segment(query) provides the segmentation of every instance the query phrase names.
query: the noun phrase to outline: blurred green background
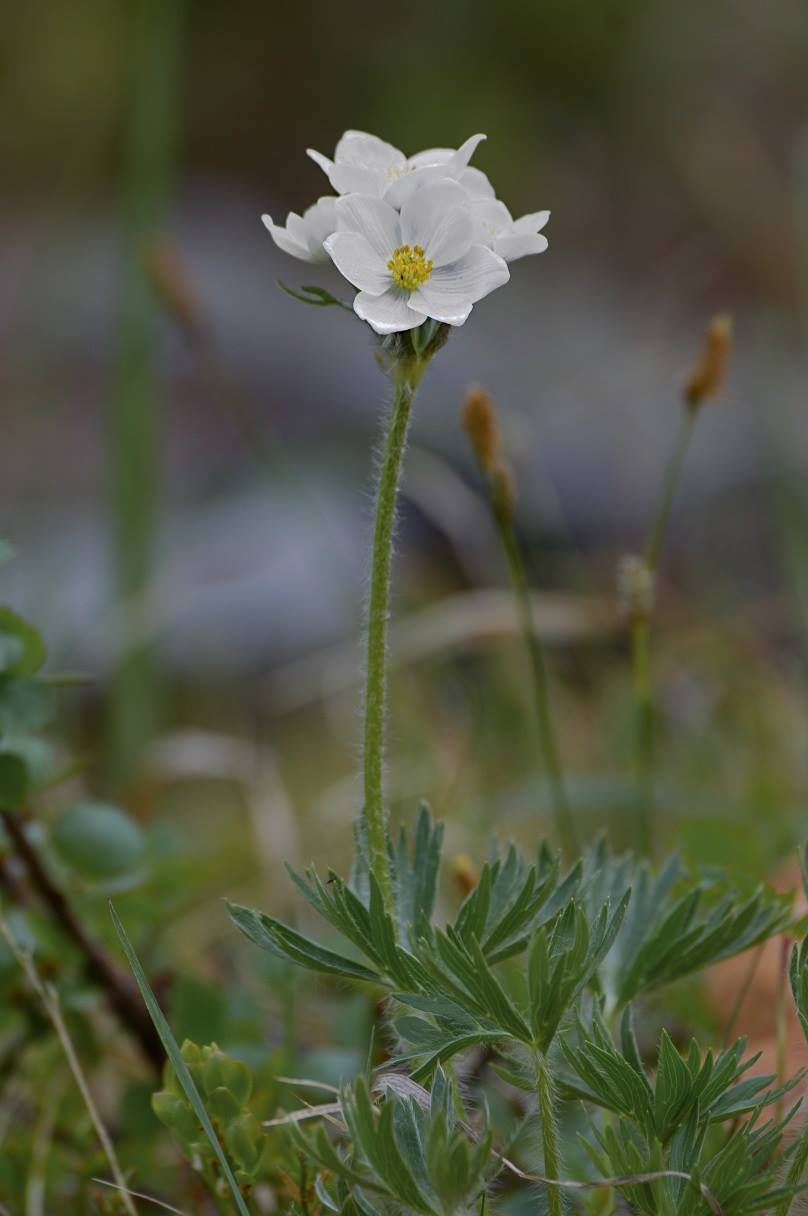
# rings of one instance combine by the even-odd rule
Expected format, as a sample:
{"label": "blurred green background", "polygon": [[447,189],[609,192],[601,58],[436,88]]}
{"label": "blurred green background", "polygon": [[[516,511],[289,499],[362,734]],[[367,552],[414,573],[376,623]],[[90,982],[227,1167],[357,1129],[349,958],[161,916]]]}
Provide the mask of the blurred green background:
{"label": "blurred green background", "polygon": [[[250,831],[264,833],[267,865],[276,866],[283,817],[303,856],[329,852],[355,810],[355,649],[360,628],[372,458],[383,391],[365,332],[336,310],[307,310],[277,290],[275,280],[333,282],[333,272],[291,263],[267,239],[258,215],[303,208],[327,187],[303,148],[330,150],[346,125],[376,131],[409,151],[487,131],[478,159],[514,212],[551,207],[550,252],[515,266],[510,287],[485,302],[440,358],[420,402],[406,483],[396,609],[410,660],[395,675],[391,782],[402,806],[424,793],[459,826],[536,833],[546,828],[527,695],[498,553],[457,422],[467,383],[481,380],[496,398],[520,486],[520,525],[545,601],[564,751],[588,834],[610,820],[621,835],[628,681],[621,627],[612,611],[616,559],[643,537],[680,410],[680,388],[713,310],[736,316],[737,354],[726,399],[705,412],[677,503],[664,575],[658,664],[666,732],[662,834],[765,868],[789,845],[804,797],[804,535],[804,256],[808,217],[808,14],[800,2],[519,2],[392,6],[339,6],[49,0],[6,9],[1,23],[0,116],[5,184],[0,206],[2,529],[19,553],[4,577],[10,601],[38,616],[56,663],[89,672],[92,684],[69,703],[63,727],[86,757],[85,779],[97,793],[124,795],[156,818],[195,780],[274,773]],[[217,791],[212,807],[193,797],[192,825],[201,841],[231,817]],[[724,832],[732,816],[766,824],[763,838]],[[217,881],[249,880],[255,854],[248,853]]]}
{"label": "blurred green background", "polygon": [[[662,566],[652,648],[659,719],[656,839],[700,864],[719,863],[757,877],[775,875],[805,830],[808,771],[808,415],[805,411],[808,219],[808,10],[802,0],[593,0],[291,5],[215,0],[28,0],[0,10],[0,531],[18,555],[0,570],[1,597],[37,622],[49,644],[51,670],[84,672],[88,682],[61,693],[44,765],[57,774],[78,755],[77,771],[39,796],[37,812],[45,836],[76,801],[114,798],[138,824],[125,873],[89,870],[63,846],[51,866],[89,926],[110,943],[107,898],[113,897],[166,1003],[177,1037],[214,1038],[256,1063],[279,1044],[304,1075],[336,1079],[361,1066],[376,1010],[323,982],[324,1003],[299,1005],[289,974],[235,941],[219,896],[300,916],[282,861],[347,867],[358,797],[360,643],[375,453],[386,389],[368,332],[339,309],[306,309],[275,283],[339,285],[335,272],[286,259],[263,231],[260,215],[301,211],[328,187],[305,147],[330,152],[345,127],[367,129],[411,152],[488,133],[475,158],[515,214],[551,208],[548,253],[513,265],[510,285],[486,299],[433,363],[418,402],[404,486],[396,575],[389,782],[394,815],[410,820],[421,796],[445,819],[459,878],[493,835],[534,844],[552,831],[525,662],[494,529],[458,418],[465,391],[478,381],[494,396],[519,487],[518,522],[550,657],[551,694],[576,814],[585,840],[605,829],[618,847],[631,843],[632,701],[627,638],[615,591],[619,557],[642,546],[682,411],[682,387],[714,312],[733,314],[737,344],[723,400],[704,406],[677,497]],[[180,1201],[176,1159],[157,1138],[143,1066],[110,1030],[45,919],[33,917],[41,956],[54,973],[123,1148],[124,1163]],[[54,1070],[54,1044],[30,1015],[15,967],[4,957],[0,983],[9,987],[0,1079],[18,1072],[19,1191],[37,1104],[25,1104]],[[79,1192],[70,1131],[58,1172],[62,1210],[85,1212]],[[687,1023],[708,1017],[689,988],[681,1000]]]}
{"label": "blurred green background", "polygon": [[449,819],[452,848],[477,849],[491,831],[532,840],[549,830],[520,640],[514,635],[501,558],[457,419],[465,389],[478,380],[495,396],[519,485],[519,526],[539,592],[564,755],[584,835],[606,828],[626,842],[631,685],[614,589],[617,558],[642,543],[681,410],[681,388],[711,314],[725,308],[736,318],[737,350],[725,399],[705,409],[686,468],[664,563],[655,645],[661,715],[659,837],[703,859],[769,873],[799,834],[806,787],[806,566],[805,259],[808,228],[808,13],[800,0],[579,0],[398,6],[94,0],[33,0],[0,16],[0,125],[4,185],[0,202],[0,395],[3,413],[1,529],[19,555],[3,572],[4,596],[35,618],[50,642],[53,666],[87,672],[91,684],[65,697],[57,729],[83,756],[80,791],[120,798],[154,834],[176,833],[199,854],[199,934],[229,932],[211,894],[256,894],[281,905],[280,860],[346,857],[357,798],[357,675],[374,453],[384,389],[366,332],[338,310],[309,310],[279,292],[276,282],[337,284],[333,271],[291,262],[267,238],[259,214],[301,210],[328,187],[304,148],[330,151],[346,126],[372,130],[409,151],[488,133],[476,157],[514,213],[550,207],[549,252],[513,266],[512,284],[483,303],[436,361],[419,402],[405,486],[398,560],[390,781],[396,810],[409,815],[422,795]]}

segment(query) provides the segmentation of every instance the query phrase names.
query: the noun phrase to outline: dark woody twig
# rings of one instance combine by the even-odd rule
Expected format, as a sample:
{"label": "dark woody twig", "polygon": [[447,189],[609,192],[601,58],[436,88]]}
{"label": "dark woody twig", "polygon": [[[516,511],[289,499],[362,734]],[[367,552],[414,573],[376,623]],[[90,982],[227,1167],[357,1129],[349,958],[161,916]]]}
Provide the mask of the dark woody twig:
{"label": "dark woody twig", "polygon": [[[76,944],[84,959],[86,973],[104,992],[110,1007],[139,1044],[146,1057],[159,1072],[166,1058],[161,1044],[131,976],[114,962],[102,945],[88,935],[65,895],[53,881],[37,851],[29,839],[19,814],[3,810],[2,820],[15,852],[24,865],[32,886],[65,934]],[[9,868],[4,867],[3,878],[8,887]]]}

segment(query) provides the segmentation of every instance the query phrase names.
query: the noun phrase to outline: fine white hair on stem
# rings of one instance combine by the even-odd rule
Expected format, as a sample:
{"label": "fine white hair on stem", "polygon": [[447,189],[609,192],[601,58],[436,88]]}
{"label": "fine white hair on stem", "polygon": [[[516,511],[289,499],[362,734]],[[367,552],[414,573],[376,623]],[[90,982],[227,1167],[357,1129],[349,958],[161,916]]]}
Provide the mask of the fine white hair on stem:
{"label": "fine white hair on stem", "polygon": [[118,1161],[114,1146],[99,1113],[62,1014],[58,994],[53,986],[43,981],[29,953],[21,947],[5,917],[0,912],[0,933],[23,971],[30,986],[39,998],[61,1044],[71,1072],[85,1104],[116,1184],[123,1193],[123,1202],[129,1216],[139,1216],[126,1186],[126,1182]]}

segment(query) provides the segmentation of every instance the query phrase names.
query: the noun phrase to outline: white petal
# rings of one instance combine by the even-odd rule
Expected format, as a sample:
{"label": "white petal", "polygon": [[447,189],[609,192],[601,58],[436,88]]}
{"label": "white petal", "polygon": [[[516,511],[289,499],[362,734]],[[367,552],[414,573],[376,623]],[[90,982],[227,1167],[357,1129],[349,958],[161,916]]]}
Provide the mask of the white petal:
{"label": "white petal", "polygon": [[438,321],[453,325],[462,325],[471,313],[473,305],[471,301],[459,296],[451,298],[438,294],[428,294],[423,287],[410,294],[410,306],[423,310],[426,315]]}
{"label": "white petal", "polygon": [[[311,257],[307,244],[302,243],[291,234],[283,227],[275,224],[270,216],[266,214],[262,216],[262,221],[278,247],[286,253],[305,261],[310,261]],[[301,217],[293,217],[299,219]]]}
{"label": "white petal", "polygon": [[342,275],[355,286],[364,292],[374,296],[381,295],[390,285],[390,274],[384,262],[374,250],[365,236],[355,232],[336,232],[327,238],[324,244],[324,248]]}
{"label": "white petal", "polygon": [[386,201],[400,211],[408,199],[418,190],[424,186],[446,178],[446,167],[439,165],[426,165],[410,169],[387,184],[383,195]]}
{"label": "white petal", "polygon": [[516,232],[522,234],[539,232],[548,222],[551,214],[549,210],[545,210],[538,212],[525,215],[521,217],[514,222],[514,228]]}
{"label": "white petal", "polygon": [[340,230],[359,233],[366,237],[377,254],[386,263],[395,249],[402,245],[401,228],[397,212],[383,200],[351,194],[338,199],[337,208]]}
{"label": "white petal", "polygon": [[504,231],[508,232],[512,229],[513,221],[506,205],[499,200],[492,198],[480,198],[469,201],[469,212],[474,224],[475,236],[475,241],[493,248],[498,234]]}
{"label": "white petal", "polygon": [[495,190],[485,173],[475,167],[471,166],[466,168],[457,176],[457,180],[463,185],[472,198],[495,198]]}
{"label": "white petal", "polygon": [[311,149],[307,149],[307,155],[328,175],[333,167],[334,162],[316,150]]}
{"label": "white petal", "polygon": [[444,178],[437,182],[425,184],[408,198],[403,205],[401,215],[401,228],[403,239],[406,243],[420,245],[425,249],[437,231],[447,211],[453,210],[466,204],[467,198],[460,184]]}
{"label": "white petal", "polygon": [[372,197],[381,197],[384,192],[388,180],[384,170],[374,166],[368,166],[341,164],[335,164],[329,172],[329,181],[338,194],[344,195],[353,193],[362,194]]}
{"label": "white petal", "polygon": [[381,296],[372,296],[364,292],[358,293],[354,300],[354,310],[359,317],[369,323],[376,333],[383,335],[416,328],[426,320],[426,314],[409,308],[407,294],[395,287],[391,287]]}
{"label": "white petal", "polygon": [[404,166],[406,158],[399,149],[371,134],[362,131],[350,130],[344,133],[337,145],[335,153],[335,161],[340,164],[367,166],[381,168]]}
{"label": "white petal", "polygon": [[418,153],[409,158],[409,165],[415,168],[436,165],[444,165],[448,163],[455,154],[455,150],[447,148],[431,148]]}
{"label": "white petal", "polygon": [[468,139],[459,147],[450,161],[451,175],[456,177],[467,167],[478,145],[487,138],[485,134],[476,134]]}
{"label": "white petal", "polygon": [[542,233],[519,233],[513,230],[511,232],[500,235],[496,238],[493,247],[496,253],[509,262],[513,261],[525,256],[544,252],[548,246],[547,238]]}
{"label": "white petal", "polygon": [[462,315],[464,309],[508,281],[510,274],[503,259],[483,245],[473,245],[469,251],[455,263],[435,269],[431,278],[412,297],[413,307],[427,307],[429,315],[439,320],[446,318],[451,324],[459,324],[463,321],[451,321],[449,317]]}
{"label": "white petal", "polygon": [[467,207],[463,206],[450,209],[444,215],[435,232],[424,247],[426,257],[433,262],[433,267],[438,268],[455,262],[467,252],[475,238],[473,222]]}
{"label": "white petal", "polygon": [[337,199],[331,196],[323,196],[304,212],[303,219],[308,227],[309,244],[313,252],[321,251],[324,240],[336,230],[338,225],[336,205]]}

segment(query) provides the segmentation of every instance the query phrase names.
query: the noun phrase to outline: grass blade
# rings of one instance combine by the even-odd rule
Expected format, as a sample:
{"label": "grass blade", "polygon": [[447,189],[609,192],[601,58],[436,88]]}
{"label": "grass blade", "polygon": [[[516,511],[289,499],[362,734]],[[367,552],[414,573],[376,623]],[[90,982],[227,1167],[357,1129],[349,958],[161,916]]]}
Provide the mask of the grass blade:
{"label": "grass blade", "polygon": [[110,913],[117,934],[147,1009],[173,1068],[219,1162],[240,1216],[251,1216],[226,1156],[213,1128],[198,1090],[182,1057],[178,1044],[149,984],[141,964],[112,903],[110,903]]}

